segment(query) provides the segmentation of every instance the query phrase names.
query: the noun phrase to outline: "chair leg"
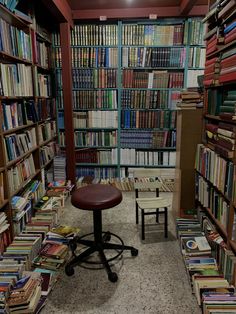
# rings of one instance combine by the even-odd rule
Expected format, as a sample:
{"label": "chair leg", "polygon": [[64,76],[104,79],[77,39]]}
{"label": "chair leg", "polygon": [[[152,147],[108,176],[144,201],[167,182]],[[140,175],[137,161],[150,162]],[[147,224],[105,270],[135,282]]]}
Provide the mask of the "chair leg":
{"label": "chair leg", "polygon": [[157,208],[156,211],[156,223],[159,223],[159,208]]}
{"label": "chair leg", "polygon": [[108,275],[113,272],[111,270],[111,269],[106,257],[102,248],[99,249],[99,253],[101,260],[101,261],[103,264],[106,270]]}
{"label": "chair leg", "polygon": [[138,207],[138,205],[136,201],[136,224],[140,223],[139,222],[139,218]]}
{"label": "chair leg", "polygon": [[165,218],[164,221],[165,219],[165,226],[164,224],[165,232],[165,238],[169,237],[168,236],[168,210],[166,206],[164,209],[165,210],[164,214]]}
{"label": "chair leg", "polygon": [[142,240],[145,240],[145,220],[144,209],[141,209],[141,214],[142,218],[141,216],[142,224]]}

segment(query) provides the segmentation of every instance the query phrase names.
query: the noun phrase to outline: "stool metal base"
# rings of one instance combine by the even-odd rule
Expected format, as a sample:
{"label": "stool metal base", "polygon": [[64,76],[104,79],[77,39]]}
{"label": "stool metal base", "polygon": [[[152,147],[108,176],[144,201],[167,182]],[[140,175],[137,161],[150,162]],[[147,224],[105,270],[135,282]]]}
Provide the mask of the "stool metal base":
{"label": "stool metal base", "polygon": [[[100,209],[97,211],[93,211],[93,215],[94,231],[92,234],[94,235],[94,240],[88,240],[84,239],[85,235],[79,238],[75,238],[70,245],[74,257],[69,261],[65,267],[65,272],[68,276],[72,276],[74,273],[74,267],[84,262],[89,263],[86,259],[95,252],[99,253],[100,260],[99,264],[102,264],[106,270],[108,275],[108,279],[112,282],[116,282],[119,278],[115,272],[112,272],[109,262],[120,256],[124,250],[130,250],[132,256],[138,256],[138,250],[133,247],[124,245],[122,239],[113,233],[107,232],[106,233],[102,232],[102,217]],[[86,250],[77,256],[75,254],[76,242],[84,245],[88,247]],[[104,250],[114,250],[118,251],[118,254],[108,260],[105,255]],[[109,241],[111,234],[117,238],[121,241],[121,244],[117,244],[108,242],[105,241]]]}

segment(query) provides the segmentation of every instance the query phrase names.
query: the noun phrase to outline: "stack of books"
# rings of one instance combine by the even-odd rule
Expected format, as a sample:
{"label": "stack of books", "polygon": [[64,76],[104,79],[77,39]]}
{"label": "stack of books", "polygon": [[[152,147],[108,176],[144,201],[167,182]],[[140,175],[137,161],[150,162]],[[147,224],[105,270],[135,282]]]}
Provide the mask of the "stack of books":
{"label": "stack of books", "polygon": [[182,92],[181,93],[181,102],[179,102],[177,103],[177,107],[183,109],[195,109],[198,107],[202,107],[202,97],[198,91],[191,90],[187,90]]}
{"label": "stack of books", "polygon": [[236,303],[236,299],[233,298],[235,281],[235,261],[233,252],[226,249],[226,245],[208,218],[200,210],[199,217],[201,217],[201,222],[197,219],[187,219],[177,218],[177,235],[180,240],[183,256],[187,272],[192,289],[197,299],[199,306],[203,306],[204,313],[208,313],[207,308],[219,303],[219,309],[228,309],[227,304],[230,304],[234,310]]}
{"label": "stack of books", "polygon": [[78,235],[80,229],[78,228],[65,225],[58,225],[58,226],[53,228],[47,233],[46,237],[46,241],[51,241],[60,243],[64,244],[68,244],[70,240],[71,240],[76,236]]}
{"label": "stack of books", "polygon": [[62,156],[55,156],[54,159],[54,179],[55,181],[62,180],[66,180],[66,158]]}
{"label": "stack of books", "polygon": [[61,243],[56,242],[52,241],[46,241],[42,247],[40,251],[38,256],[34,259],[33,263],[35,267],[43,268],[51,270],[56,270],[62,265],[63,265],[66,259],[68,252],[68,246]]}
{"label": "stack of books", "polygon": [[[236,90],[228,90],[226,95],[225,96],[223,101],[220,106],[219,110],[219,114],[220,118],[230,120],[236,120]],[[236,55],[234,56],[236,57]],[[234,59],[236,60],[236,58]]]}

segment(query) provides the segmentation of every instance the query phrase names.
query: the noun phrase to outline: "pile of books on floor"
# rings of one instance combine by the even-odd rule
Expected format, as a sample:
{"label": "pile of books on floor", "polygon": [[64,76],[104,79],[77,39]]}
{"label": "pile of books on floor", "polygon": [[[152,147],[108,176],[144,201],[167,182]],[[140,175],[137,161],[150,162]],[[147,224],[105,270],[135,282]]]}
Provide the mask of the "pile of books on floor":
{"label": "pile of books on floor", "polygon": [[177,103],[177,105],[176,106],[181,109],[192,109],[201,108],[203,105],[202,101],[202,97],[200,93],[196,90],[193,89],[189,90],[191,89],[184,91],[181,92],[181,101]]}
{"label": "pile of books on floor", "polygon": [[217,313],[222,312],[236,313],[236,305],[235,286],[236,280],[235,276],[236,264],[235,256],[232,251],[227,249],[223,240],[207,217],[201,214],[201,222],[197,219],[189,219],[177,218],[176,231],[177,229],[177,236],[180,241],[181,250],[189,279],[192,289],[193,294],[195,294],[198,304],[203,307],[203,314],[212,313],[213,309],[217,309]]}
{"label": "pile of books on floor", "polygon": [[[88,185],[89,184],[98,184],[96,183],[103,184],[109,184],[113,186],[122,191],[134,191],[134,182],[141,179],[145,180],[149,180],[152,178],[143,178],[135,179],[131,177],[119,178],[115,178],[99,179],[88,176],[86,177],[82,177],[78,178],[76,185],[77,188]],[[174,178],[161,178],[160,179],[162,183],[162,187],[160,188],[160,192],[173,192],[174,190],[174,185],[175,183]]]}
{"label": "pile of books on floor", "polygon": [[[57,281],[59,268],[64,265],[68,257],[69,248],[68,241],[78,234],[79,229],[68,226],[60,226],[59,221],[64,203],[64,188],[61,188],[60,192],[56,193],[57,196],[43,195],[42,183],[36,181],[25,187],[20,195],[14,196],[11,201],[13,210],[14,222],[14,237],[12,240],[6,214],[1,212],[0,217],[0,299],[0,313],[38,313],[45,304],[47,296]],[[51,184],[62,186],[67,190],[71,186],[67,180],[66,184],[61,182]],[[63,197],[62,201],[61,193]]]}

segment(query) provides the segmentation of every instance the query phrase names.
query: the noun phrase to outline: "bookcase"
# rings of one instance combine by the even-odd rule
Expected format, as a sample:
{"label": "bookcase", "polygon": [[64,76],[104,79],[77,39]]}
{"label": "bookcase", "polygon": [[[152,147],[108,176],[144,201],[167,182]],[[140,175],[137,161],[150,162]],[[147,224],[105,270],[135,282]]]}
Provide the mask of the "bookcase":
{"label": "bookcase", "polygon": [[44,182],[44,173],[52,164],[52,160],[55,153],[55,142],[57,138],[56,115],[56,109],[54,96],[52,95],[51,78],[51,74],[52,60],[50,59],[51,51],[51,35],[46,29],[43,21],[37,19],[37,11],[33,11],[32,7],[27,7],[27,19],[23,20],[0,3],[0,22],[1,26],[0,39],[0,123],[0,154],[1,158],[0,165],[0,206],[1,212],[5,211],[10,227],[10,236],[12,237],[14,233],[14,213],[12,205],[12,199],[15,195],[19,195],[24,188],[37,180]]}
{"label": "bookcase", "polygon": [[205,210],[208,215],[217,227],[222,236],[226,240],[228,247],[236,251],[235,232],[236,215],[235,214],[235,176],[236,172],[235,165],[235,111],[236,97],[235,82],[236,74],[234,65],[235,55],[235,41],[236,35],[235,20],[236,14],[234,1],[209,1],[210,11],[204,20],[208,23],[208,30],[205,37],[206,41],[206,63],[204,79],[205,90],[204,123],[204,142],[198,145],[196,159],[196,197],[198,202]]}
{"label": "bookcase", "polygon": [[[77,23],[71,34],[73,97],[74,146],[70,150],[75,152],[77,169],[76,173],[78,177],[89,175],[97,178],[124,177],[128,175],[128,168],[137,167],[158,167],[175,168],[176,122],[176,104],[180,97],[180,91],[184,88],[197,85],[197,75],[203,72],[202,58],[204,59],[205,49],[202,42],[204,29],[200,18],[190,19],[175,19],[150,20],[130,21],[119,21],[111,23]],[[66,145],[65,140],[66,127],[64,123],[63,90],[61,75],[61,52],[59,35],[55,34],[54,38],[55,60],[58,96],[57,98],[58,112],[59,142],[62,148]]]}

